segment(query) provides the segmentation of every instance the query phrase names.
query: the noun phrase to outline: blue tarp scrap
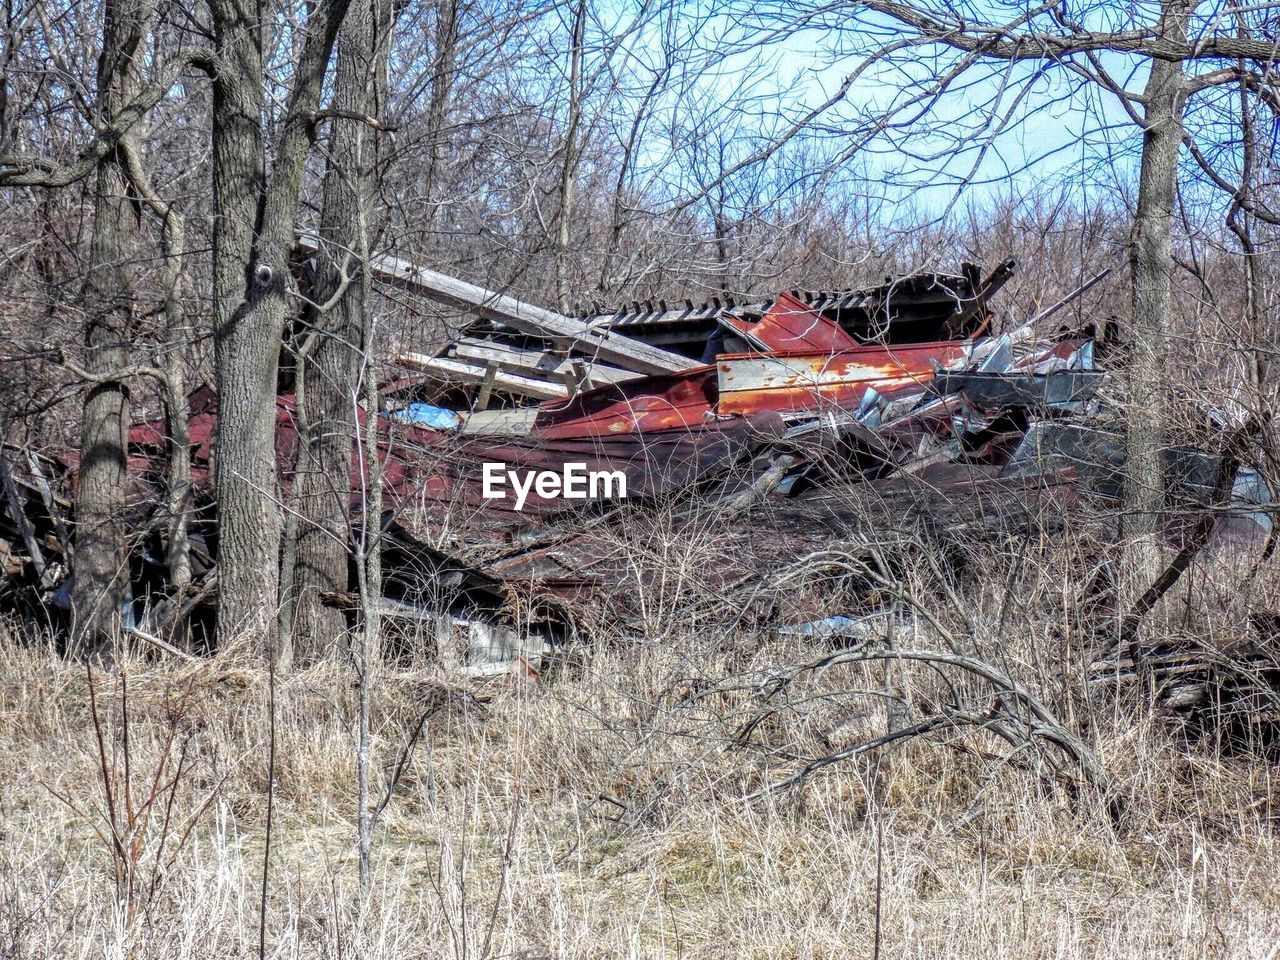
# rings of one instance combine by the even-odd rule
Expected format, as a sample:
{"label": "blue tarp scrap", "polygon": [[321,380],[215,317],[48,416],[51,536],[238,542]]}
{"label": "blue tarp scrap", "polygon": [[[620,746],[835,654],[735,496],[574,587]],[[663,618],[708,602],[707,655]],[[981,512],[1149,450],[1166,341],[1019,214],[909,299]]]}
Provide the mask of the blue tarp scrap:
{"label": "blue tarp scrap", "polygon": [[415,402],[391,413],[392,419],[438,429],[457,429],[461,424],[461,417],[455,411],[424,403]]}

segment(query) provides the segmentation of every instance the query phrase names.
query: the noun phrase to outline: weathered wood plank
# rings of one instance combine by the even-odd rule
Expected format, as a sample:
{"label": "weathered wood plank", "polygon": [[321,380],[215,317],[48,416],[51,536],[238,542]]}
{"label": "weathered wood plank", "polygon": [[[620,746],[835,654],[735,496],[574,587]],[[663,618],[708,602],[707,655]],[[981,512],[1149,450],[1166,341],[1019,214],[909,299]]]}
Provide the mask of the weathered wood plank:
{"label": "weathered wood plank", "polygon": [[[565,373],[572,370],[575,361],[566,359],[554,353],[519,348],[471,337],[463,337],[450,348],[449,356],[480,362],[495,361],[507,372],[519,374],[527,372],[553,378],[562,378]],[[587,375],[593,383],[617,383],[639,378],[641,374],[596,363],[585,368]]]}
{"label": "weathered wood plank", "polygon": [[497,436],[527,436],[531,433],[533,425],[538,413],[538,407],[522,407],[480,411],[473,412],[464,416],[461,432],[468,435]]}
{"label": "weathered wood plank", "polygon": [[485,363],[485,369],[479,392],[475,401],[475,409],[483,411],[487,409],[492,396],[492,391],[499,368],[497,361],[490,360]]}
{"label": "weathered wood plank", "polygon": [[0,483],[3,487],[8,506],[8,512],[13,525],[23,539],[43,589],[52,586],[51,569],[46,563],[34,530],[27,516],[16,484],[6,462],[3,447],[0,445]]}
{"label": "weathered wood plank", "polygon": [[[475,365],[456,359],[433,357],[423,354],[408,353],[396,355],[396,363],[434,375],[446,380],[484,385],[489,369],[484,365]],[[491,388],[542,400],[568,398],[569,392],[564,383],[556,383],[512,374],[499,370],[493,373]]]}

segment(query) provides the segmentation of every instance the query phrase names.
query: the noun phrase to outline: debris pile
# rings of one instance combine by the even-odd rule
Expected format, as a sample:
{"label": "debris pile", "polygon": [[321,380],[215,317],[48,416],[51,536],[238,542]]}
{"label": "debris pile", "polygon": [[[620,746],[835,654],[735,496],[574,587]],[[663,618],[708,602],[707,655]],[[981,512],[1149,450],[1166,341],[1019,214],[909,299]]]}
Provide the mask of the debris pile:
{"label": "debris pile", "polygon": [[[759,302],[643,303],[609,313],[596,306],[579,317],[564,316],[386,256],[374,270],[381,283],[467,308],[477,318],[439,352],[399,354],[400,375],[384,384],[380,417],[385,484],[385,612],[435,636],[465,631],[470,670],[486,670],[517,660],[535,666],[547,645],[590,628],[601,597],[620,605],[629,561],[604,534],[621,523],[642,526],[653,513],[715,519],[727,562],[705,574],[710,594],[740,598],[858,531],[927,529],[937,536],[1059,526],[1081,499],[1118,497],[1124,440],[1119,419],[1107,413],[1108,374],[1098,364],[1116,345],[1114,327],[1046,330],[1052,309],[1003,335],[992,335],[992,299],[1015,269],[1010,260],[987,273],[968,263],[957,273],[890,278],[873,289],[787,293]],[[5,498],[0,523],[3,599],[54,620],[67,603],[74,453],[40,457],[7,448],[0,460]],[[164,423],[147,421],[130,432],[131,517],[135,538],[130,615],[137,624],[164,607]],[[207,614],[216,606],[216,525],[210,469],[218,398],[204,387],[190,396],[194,589],[184,604]],[[1167,460],[1171,491],[1201,510],[1212,496],[1217,459],[1210,451],[1174,450]],[[1270,535],[1269,493],[1255,472],[1242,468],[1235,474],[1228,521],[1251,536]],[[492,478],[565,473],[567,467],[611,479],[582,500],[543,483],[496,495]],[[292,395],[275,400],[281,489],[288,489],[299,442]],[[784,622],[803,620],[808,611],[798,602],[770,614]],[[359,512],[364,485],[357,469],[351,478],[352,505]],[[334,594],[326,602],[355,611],[351,594]],[[888,578],[893,561],[880,556],[872,566]]]}

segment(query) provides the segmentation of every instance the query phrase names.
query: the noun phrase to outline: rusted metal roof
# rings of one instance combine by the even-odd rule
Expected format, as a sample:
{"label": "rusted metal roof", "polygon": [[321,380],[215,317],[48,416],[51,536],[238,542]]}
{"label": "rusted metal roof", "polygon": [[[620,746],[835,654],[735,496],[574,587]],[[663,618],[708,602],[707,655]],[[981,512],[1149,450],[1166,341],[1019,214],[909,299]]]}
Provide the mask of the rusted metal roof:
{"label": "rusted metal roof", "polygon": [[[857,339],[896,342],[924,342],[944,336],[963,336],[976,330],[985,319],[992,298],[1013,274],[1015,263],[1011,260],[1001,263],[984,278],[978,265],[964,264],[959,275],[928,272],[885,278],[882,284],[863,288],[821,291],[791,290],[785,295],[834,321]],[[779,299],[736,301],[726,294],[695,305],[691,300],[669,304],[663,299],[629,303],[611,312],[598,306],[581,317],[586,323],[605,326],[641,340],[675,330],[686,331],[689,342],[706,339],[724,313],[740,318],[764,316]]]}
{"label": "rusted metal roof", "polygon": [[[525,402],[571,397],[580,390],[656,372],[690,372],[695,360],[710,359],[708,344],[719,331],[727,330],[765,352],[831,352],[865,344],[911,344],[976,336],[988,323],[991,299],[1013,273],[1013,261],[1005,261],[985,277],[978,266],[964,263],[960,275],[929,273],[887,278],[880,286],[834,291],[790,291],[771,299],[739,302],[725,295],[698,306],[689,301],[671,307],[663,300],[634,303],[610,313],[599,308],[582,318],[530,323],[529,317],[547,313],[525,304],[509,316],[492,310],[487,300],[478,307],[481,316],[435,354],[403,353],[399,359],[404,365],[429,373],[439,384],[458,384],[475,393],[482,409],[495,392]],[[399,279],[412,266],[398,260],[394,276]],[[440,294],[439,283],[422,288],[427,296]],[[669,358],[664,368],[654,365],[663,355]]]}
{"label": "rusted metal roof", "polygon": [[857,347],[857,342],[835,323],[792,294],[781,294],[759,320],[753,323],[728,313],[721,314],[720,322],[741,336],[754,346],[767,352],[782,353],[810,352],[833,353]]}

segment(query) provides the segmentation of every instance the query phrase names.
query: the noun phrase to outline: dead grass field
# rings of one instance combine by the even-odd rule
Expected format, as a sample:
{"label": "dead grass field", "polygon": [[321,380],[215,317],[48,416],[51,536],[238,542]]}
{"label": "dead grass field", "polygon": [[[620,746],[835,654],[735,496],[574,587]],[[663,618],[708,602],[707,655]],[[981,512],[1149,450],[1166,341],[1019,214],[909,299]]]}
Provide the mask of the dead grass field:
{"label": "dead grass field", "polygon": [[[483,706],[456,697],[432,717],[377,831],[373,895],[361,905],[355,891],[354,754],[343,718],[355,710],[350,674],[338,664],[297,675],[278,685],[274,856],[267,908],[267,954],[279,957],[872,957],[879,914],[881,957],[1273,957],[1280,945],[1280,909],[1271,771],[1261,762],[1216,760],[1178,748],[1160,727],[1135,715],[1105,717],[1093,740],[1126,801],[1118,823],[1089,798],[1046,786],[1030,773],[933,740],[899,747],[876,761],[831,766],[797,792],[747,804],[741,798],[766,775],[760,758],[725,748],[712,708],[684,716],[671,685],[706,649],[698,638],[669,638],[667,643],[583,650],[577,667],[543,684],[504,679],[483,690]],[[0,654],[0,957],[236,957],[256,955],[266,796],[267,683],[254,662],[230,656],[189,668],[126,664],[130,777],[135,807],[142,801],[171,728],[188,746],[173,801],[124,840],[136,857],[134,894],[120,903],[105,834],[103,780],[84,669],[6,641]],[[377,692],[375,721],[382,758],[388,765],[442,682],[428,672],[385,672]],[[119,683],[104,675],[97,696],[116,795],[123,791],[123,700]],[[171,863],[181,829],[206,796],[213,798]]]}

